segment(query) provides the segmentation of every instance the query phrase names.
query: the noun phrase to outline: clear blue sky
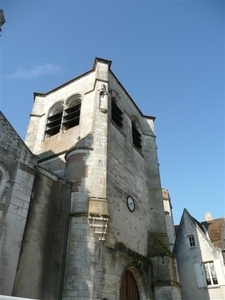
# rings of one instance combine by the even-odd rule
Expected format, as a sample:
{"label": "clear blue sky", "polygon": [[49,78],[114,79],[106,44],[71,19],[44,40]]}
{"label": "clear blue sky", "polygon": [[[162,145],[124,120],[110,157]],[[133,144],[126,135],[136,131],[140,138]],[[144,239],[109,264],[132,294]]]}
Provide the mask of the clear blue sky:
{"label": "clear blue sky", "polygon": [[185,207],[198,221],[203,221],[205,212],[211,212],[213,218],[224,217],[225,213],[224,194],[224,27],[224,1],[220,0],[173,0],[155,1],[103,0],[95,1],[37,0],[2,0],[0,6],[4,11],[6,22],[3,26],[0,39],[1,55],[1,89],[0,108],[18,133],[24,139],[33,102],[33,92],[46,92],[91,69],[96,56],[112,61],[112,70],[144,114],[156,116],[155,124],[162,185],[169,190],[172,199],[174,219],[177,225]]}

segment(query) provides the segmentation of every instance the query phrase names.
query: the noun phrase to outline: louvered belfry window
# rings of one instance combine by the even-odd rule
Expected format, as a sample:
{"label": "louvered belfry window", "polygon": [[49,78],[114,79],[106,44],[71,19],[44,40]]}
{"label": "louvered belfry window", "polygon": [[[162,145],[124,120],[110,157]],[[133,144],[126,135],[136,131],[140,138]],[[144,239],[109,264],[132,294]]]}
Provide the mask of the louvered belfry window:
{"label": "louvered belfry window", "polygon": [[81,100],[81,96],[80,94],[76,94],[76,95],[71,96],[65,105],[63,100],[55,105],[58,107],[54,106],[51,110],[47,119],[47,121],[45,133],[45,137],[47,138],[57,134],[58,133],[62,130],[65,131],[71,128],[79,125],[80,117]]}
{"label": "louvered belfry window", "polygon": [[113,121],[121,128],[123,125],[123,113],[117,105],[115,99],[116,98],[112,98],[111,107],[111,116]]}
{"label": "louvered belfry window", "polygon": [[132,132],[133,144],[139,149],[143,148],[142,147],[141,142],[141,135],[137,128],[137,127],[134,121],[132,121]]}
{"label": "louvered belfry window", "polygon": [[76,100],[70,104],[69,108],[65,109],[63,120],[63,126],[65,130],[69,130],[68,129],[79,125],[80,116],[80,112],[81,102],[78,98],[78,100]]}
{"label": "louvered belfry window", "polygon": [[61,106],[56,110],[48,117],[46,126],[46,130],[45,132],[48,137],[50,137],[56,134],[60,131],[61,127],[62,118],[63,112],[63,106]]}

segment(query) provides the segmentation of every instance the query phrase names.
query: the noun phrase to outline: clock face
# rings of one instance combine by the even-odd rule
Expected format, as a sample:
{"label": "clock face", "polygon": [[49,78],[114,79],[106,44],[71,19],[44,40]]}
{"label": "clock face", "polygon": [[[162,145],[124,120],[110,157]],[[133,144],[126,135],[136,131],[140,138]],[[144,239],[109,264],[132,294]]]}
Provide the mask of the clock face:
{"label": "clock face", "polygon": [[135,203],[132,197],[130,196],[128,196],[127,199],[127,204],[128,208],[132,213],[135,209]]}

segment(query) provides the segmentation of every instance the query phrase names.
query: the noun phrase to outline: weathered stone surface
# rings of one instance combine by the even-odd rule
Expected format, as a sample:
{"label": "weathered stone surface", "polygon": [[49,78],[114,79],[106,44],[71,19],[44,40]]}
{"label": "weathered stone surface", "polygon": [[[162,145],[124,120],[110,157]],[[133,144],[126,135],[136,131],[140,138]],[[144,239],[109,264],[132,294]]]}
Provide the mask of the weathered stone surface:
{"label": "weathered stone surface", "polygon": [[63,265],[63,259],[65,243],[65,234],[67,213],[68,189],[67,185],[63,182],[58,180],[52,176],[47,176],[40,169],[36,175],[34,183],[33,196],[30,203],[29,212],[26,224],[18,268],[14,285],[13,294],[19,296],[30,298],[56,300],[60,294],[61,280],[61,272]]}
{"label": "weathered stone surface", "polygon": [[32,192],[34,176],[35,176],[35,168],[37,161],[37,157],[35,157],[19,137],[12,127],[5,118],[3,114],[0,111],[0,194],[0,276],[0,294],[11,295],[15,278],[24,231],[27,218],[30,200]]}
{"label": "weathered stone surface", "polygon": [[[170,252],[170,244],[167,231],[160,178],[154,129],[154,117],[144,116],[132,99],[110,69],[111,61],[96,59],[92,70],[45,94],[35,93],[35,100],[26,137],[26,144],[40,160],[36,171],[37,157],[28,151],[25,155],[20,139],[10,145],[4,135],[0,148],[2,155],[2,166],[8,161],[7,170],[15,170],[8,174],[14,181],[8,186],[12,193],[8,193],[5,187],[1,200],[0,211],[7,208],[7,213],[3,212],[2,219],[9,220],[13,217],[12,228],[8,225],[7,232],[3,232],[2,246],[8,238],[7,251],[12,243],[10,230],[15,231],[18,223],[20,236],[10,254],[5,253],[0,270],[7,264],[8,256],[16,258],[10,263],[14,273],[10,278],[10,284],[14,284],[13,294],[23,296],[51,300],[119,299],[122,279],[126,271],[130,270],[137,284],[141,300],[154,300],[180,299],[175,262]],[[72,95],[79,95],[81,100],[79,124],[67,129],[62,121],[57,132],[49,137],[45,133],[51,110],[61,104],[63,111],[62,120],[68,111],[68,101]],[[113,96],[119,109],[120,122],[113,121],[111,103]],[[127,202],[128,195],[135,200],[135,208],[133,212],[128,209]],[[4,120],[4,133],[11,130]],[[22,242],[19,264],[17,267],[20,248]],[[11,289],[5,286],[9,295]],[[138,138],[138,143],[134,143],[134,138]]]}

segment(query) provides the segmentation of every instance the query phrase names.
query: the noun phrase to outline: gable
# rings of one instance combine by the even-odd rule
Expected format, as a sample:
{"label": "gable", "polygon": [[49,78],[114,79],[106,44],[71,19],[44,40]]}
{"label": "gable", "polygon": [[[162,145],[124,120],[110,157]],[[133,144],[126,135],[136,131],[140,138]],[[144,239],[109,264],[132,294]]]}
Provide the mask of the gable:
{"label": "gable", "polygon": [[182,233],[186,233],[187,234],[192,232],[190,231],[196,230],[204,237],[207,242],[214,246],[218,248],[223,249],[225,248],[225,218],[220,218],[212,220],[200,222],[190,215],[190,214],[185,208],[181,219],[180,224],[175,226],[176,239],[176,243],[174,244],[178,244],[178,243],[181,238]]}

